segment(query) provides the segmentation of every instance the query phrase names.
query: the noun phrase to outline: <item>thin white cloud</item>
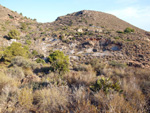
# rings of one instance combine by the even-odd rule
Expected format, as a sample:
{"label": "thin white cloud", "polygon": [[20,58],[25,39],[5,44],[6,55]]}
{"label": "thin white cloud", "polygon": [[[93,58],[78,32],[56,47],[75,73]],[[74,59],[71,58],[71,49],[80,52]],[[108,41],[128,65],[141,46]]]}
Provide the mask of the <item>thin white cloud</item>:
{"label": "thin white cloud", "polygon": [[119,10],[114,10],[108,12],[115,15],[116,15],[123,18],[137,17],[138,17],[138,10],[134,8],[130,7],[127,8]]}
{"label": "thin white cloud", "polygon": [[129,3],[127,4],[131,3],[135,3],[139,1],[140,0],[116,0],[117,3]]}
{"label": "thin white cloud", "polygon": [[150,7],[141,8],[131,7],[126,7],[128,8],[115,10],[109,11],[107,12],[111,14],[112,14],[130,23],[140,28],[144,29],[148,31],[150,31],[150,15],[149,10],[150,12]]}

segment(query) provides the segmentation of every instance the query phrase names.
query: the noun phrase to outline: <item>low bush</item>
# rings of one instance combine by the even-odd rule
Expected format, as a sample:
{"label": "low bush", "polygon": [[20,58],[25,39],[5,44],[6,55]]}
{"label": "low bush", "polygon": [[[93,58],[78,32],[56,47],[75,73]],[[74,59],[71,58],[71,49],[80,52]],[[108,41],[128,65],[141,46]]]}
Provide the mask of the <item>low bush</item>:
{"label": "low bush", "polygon": [[129,27],[127,27],[124,31],[124,33],[129,33],[134,32],[134,29],[133,29]]}
{"label": "low bush", "polygon": [[32,42],[30,40],[26,40],[26,42],[25,43],[29,45],[31,45]]}
{"label": "low bush", "polygon": [[38,54],[39,53],[35,50],[33,50],[32,53],[33,56],[37,56]]}
{"label": "low bush", "polygon": [[103,78],[99,79],[98,79],[94,85],[90,86],[91,90],[95,91],[96,92],[102,89],[106,94],[107,94],[114,91],[121,93],[123,90],[121,88],[119,83],[118,82],[114,83],[108,78],[101,77]]}
{"label": "low bush", "polygon": [[51,68],[50,66],[51,71],[58,72],[60,73],[58,74],[63,74],[69,71],[69,57],[64,55],[64,53],[60,51],[54,51],[54,52],[50,54],[48,58],[49,58],[49,62],[51,63]]}
{"label": "low bush", "polygon": [[21,23],[21,28],[22,30],[26,30],[27,29],[27,25],[25,23]]}
{"label": "low bush", "polygon": [[122,31],[117,31],[117,33],[125,33]]}
{"label": "low bush", "polygon": [[0,48],[0,60],[3,55],[4,51],[3,52],[2,48]]}
{"label": "low bush", "polygon": [[29,52],[25,46],[21,46],[23,45],[20,43],[14,42],[4,50],[4,56],[3,56],[6,61],[12,61],[10,60],[16,56],[28,57],[29,53]]}
{"label": "low bush", "polygon": [[20,39],[20,38],[19,35],[20,37],[20,32],[18,30],[14,29],[13,29],[9,31],[8,36],[10,39]]}
{"label": "low bush", "polygon": [[11,60],[11,65],[14,66],[18,66],[24,68],[29,68],[34,69],[38,67],[39,65],[35,62],[20,56],[17,56]]}
{"label": "low bush", "polygon": [[41,63],[44,64],[45,62],[46,61],[40,58],[37,58],[36,61],[37,63]]}
{"label": "low bush", "polygon": [[16,67],[8,68],[6,72],[7,76],[11,77],[12,78],[19,79],[19,80],[23,79],[25,75],[24,74],[22,68],[15,66]]}

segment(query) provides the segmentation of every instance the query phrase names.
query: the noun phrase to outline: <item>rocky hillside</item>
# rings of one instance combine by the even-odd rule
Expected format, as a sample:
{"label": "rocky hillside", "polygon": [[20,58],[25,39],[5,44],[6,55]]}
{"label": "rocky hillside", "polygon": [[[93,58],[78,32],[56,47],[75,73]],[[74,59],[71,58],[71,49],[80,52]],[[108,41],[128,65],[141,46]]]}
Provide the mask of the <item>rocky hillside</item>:
{"label": "rocky hillside", "polygon": [[[66,51],[67,53],[71,55],[72,58],[81,58],[83,62],[85,58],[90,59],[94,57],[99,57],[103,59],[110,60],[121,60],[129,62],[132,61],[137,64],[141,66],[145,65],[149,65],[149,58],[150,50],[149,52],[150,35],[149,33],[134,26],[112,15],[100,12],[94,11],[83,10],[78,12],[66,15],[67,16],[58,17],[55,22],[51,23],[47,23],[43,25],[52,28],[52,33],[51,37],[54,37],[61,39],[61,46],[57,45],[55,48]],[[126,28],[130,28],[134,30],[135,31],[129,33],[125,31]],[[79,53],[82,56],[78,57]],[[138,64],[139,61],[142,64]]]}
{"label": "rocky hillside", "polygon": [[62,24],[63,25],[75,25],[88,26],[92,26],[96,28],[103,27],[109,30],[115,30],[115,31],[119,30],[123,30],[128,27],[130,27],[140,31],[139,28],[136,27],[120,19],[113,15],[101,12],[96,11],[84,10],[82,11],[76,12],[71,14],[65,15],[67,16],[58,17],[54,23],[58,25]]}
{"label": "rocky hillside", "polygon": [[150,113],[150,73],[149,69],[150,65],[150,33],[140,29],[112,15],[100,12],[92,11],[81,11],[66,15],[67,16],[58,17],[53,23],[38,23],[35,19],[31,19],[23,16],[0,5],[0,113],[78,113]]}
{"label": "rocky hillside", "polygon": [[[102,58],[102,60],[118,60],[122,61],[127,62],[131,65],[145,66],[149,66],[150,52],[150,33],[140,29],[112,15],[105,13],[94,11],[85,10],[65,15],[67,16],[58,17],[55,22],[49,23],[37,23],[33,20],[23,16],[0,5],[0,21],[1,19],[0,25],[1,31],[0,29],[1,37],[1,45],[9,45],[12,41],[6,39],[8,32],[12,29],[18,29],[21,33],[21,39],[16,41],[29,46],[30,52],[31,51],[35,50],[39,53],[45,56],[49,55],[49,51],[54,50],[60,50],[64,52],[70,56],[71,61],[79,61],[85,62],[95,57]],[[125,30],[126,28],[133,29],[135,32],[126,32]],[[30,46],[27,42],[31,42]],[[21,24],[25,24],[24,26]]]}

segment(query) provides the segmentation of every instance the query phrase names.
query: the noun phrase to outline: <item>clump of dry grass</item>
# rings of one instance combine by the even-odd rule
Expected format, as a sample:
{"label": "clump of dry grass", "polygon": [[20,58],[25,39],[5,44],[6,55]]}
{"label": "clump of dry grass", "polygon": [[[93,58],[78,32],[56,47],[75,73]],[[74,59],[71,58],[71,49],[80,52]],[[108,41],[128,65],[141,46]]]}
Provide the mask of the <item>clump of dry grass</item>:
{"label": "clump of dry grass", "polygon": [[19,56],[17,56],[11,60],[11,65],[14,66],[18,66],[24,68],[28,68],[37,69],[35,68],[39,67],[39,63],[38,65],[37,63],[32,61],[28,59],[24,59],[26,58]]}
{"label": "clump of dry grass", "polygon": [[15,66],[11,68],[8,68],[6,72],[7,76],[8,76],[15,79],[19,79],[19,80],[24,78],[25,75],[24,74],[22,68]]}
{"label": "clump of dry grass", "polygon": [[19,91],[18,100],[19,104],[23,107],[27,109],[28,109],[32,108],[33,96],[32,92],[32,88],[24,87],[26,88],[21,89],[20,93]]}
{"label": "clump of dry grass", "polygon": [[74,111],[74,112],[79,113],[98,113],[98,112],[97,108],[93,105],[91,104],[90,100],[85,100],[81,101],[78,101],[78,102]]}
{"label": "clump of dry grass", "polygon": [[91,66],[92,65],[85,65],[85,67],[83,67],[87,69],[83,69],[81,69],[85,71],[74,72],[66,73],[68,74],[64,75],[65,79],[67,80],[70,85],[74,85],[72,84],[79,85],[89,85],[95,81],[96,79],[96,74]]}
{"label": "clump of dry grass", "polygon": [[137,112],[145,112],[146,100],[146,99],[139,87],[137,79],[134,77],[130,78],[129,80],[125,79],[124,80],[122,84],[122,87],[124,91],[125,99],[127,99],[130,104],[133,108],[137,110]]}
{"label": "clump of dry grass", "polygon": [[72,98],[70,98],[71,100],[70,99],[71,105],[70,103],[71,108],[70,106],[70,111],[76,112],[79,113],[96,113],[98,112],[96,106],[95,107],[92,103],[91,105],[90,94],[90,90],[86,88],[88,87],[83,86],[79,86],[81,87],[76,88],[78,87],[73,87]]}
{"label": "clump of dry grass", "polygon": [[16,97],[18,89],[17,86],[18,86],[18,82],[14,79],[5,75],[4,73],[0,72],[0,112],[12,112],[12,111],[14,108],[14,106],[17,101]]}
{"label": "clump of dry grass", "polygon": [[130,105],[131,104],[127,102],[122,94],[117,93],[106,95],[105,94],[103,91],[100,91],[94,94],[94,100],[92,100],[96,103],[95,104],[100,112],[104,113],[106,112],[110,113],[114,113],[118,112],[116,113],[121,113],[122,111],[122,113],[126,112],[124,113],[129,112],[136,113],[136,109],[135,109]]}
{"label": "clump of dry grass", "polygon": [[8,85],[6,84],[11,84],[13,80],[13,79],[5,75],[4,73],[0,72],[0,94],[4,86]]}
{"label": "clump of dry grass", "polygon": [[64,110],[66,109],[68,102],[68,93],[66,88],[65,87],[61,87],[53,86],[52,87],[47,89],[48,88],[45,88],[41,90],[37,90],[34,95],[34,104],[38,107],[36,108],[40,110],[37,111],[48,112],[46,111],[50,112],[54,112]]}

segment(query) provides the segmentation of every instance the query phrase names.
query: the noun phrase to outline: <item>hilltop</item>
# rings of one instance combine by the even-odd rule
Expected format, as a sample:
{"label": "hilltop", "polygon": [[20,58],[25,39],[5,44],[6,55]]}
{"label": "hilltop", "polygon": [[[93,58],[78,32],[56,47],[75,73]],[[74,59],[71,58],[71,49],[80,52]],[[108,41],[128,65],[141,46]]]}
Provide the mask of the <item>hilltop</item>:
{"label": "hilltop", "polygon": [[97,27],[104,27],[109,30],[115,30],[115,31],[119,30],[123,30],[128,27],[130,27],[140,31],[139,28],[136,27],[120,19],[113,15],[107,13],[95,11],[89,10],[81,10],[83,11],[79,11],[71,14],[68,14],[64,16],[58,17],[54,23],[58,24],[58,25],[62,24],[63,25],[74,25],[89,26],[89,25]]}
{"label": "hilltop", "polygon": [[104,113],[119,112],[124,113],[128,112],[135,113],[145,113],[150,111],[149,105],[150,99],[150,70],[149,72],[150,64],[150,32],[145,31],[122,20],[113,15],[102,12],[88,10],[84,10],[65,15],[57,18],[54,22],[48,23],[40,23],[36,22],[36,19],[32,19],[17,13],[0,5],[0,112],[6,113],[9,112],[20,112],[25,113],[29,112],[33,113],[40,112],[46,112],[50,113],[54,112],[65,113],[72,113],[76,112],[81,113],[87,112],[88,113]]}

